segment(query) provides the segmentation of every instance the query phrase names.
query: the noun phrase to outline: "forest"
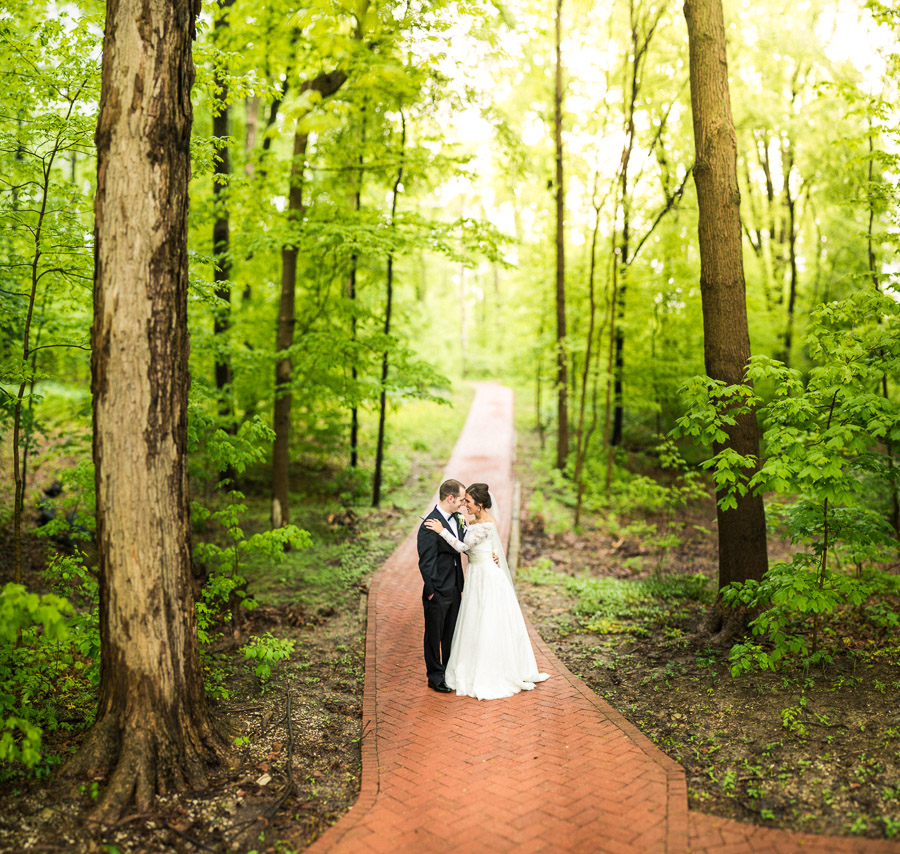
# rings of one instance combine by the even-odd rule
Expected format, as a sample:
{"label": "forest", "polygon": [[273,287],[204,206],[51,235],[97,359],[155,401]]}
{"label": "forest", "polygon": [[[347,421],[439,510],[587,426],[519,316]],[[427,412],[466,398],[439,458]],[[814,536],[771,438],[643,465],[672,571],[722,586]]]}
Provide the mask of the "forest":
{"label": "forest", "polygon": [[372,575],[409,531],[437,486],[479,380],[515,390],[521,534],[517,587],[526,615],[564,663],[686,769],[690,809],[775,828],[881,840],[900,838],[900,121],[900,14],[882,0],[801,0],[784,8],[768,0],[613,0],[603,5],[577,0],[353,0],[175,2],[6,0],[0,15],[0,715],[0,851],[302,851],[353,804],[359,790],[366,596]]}

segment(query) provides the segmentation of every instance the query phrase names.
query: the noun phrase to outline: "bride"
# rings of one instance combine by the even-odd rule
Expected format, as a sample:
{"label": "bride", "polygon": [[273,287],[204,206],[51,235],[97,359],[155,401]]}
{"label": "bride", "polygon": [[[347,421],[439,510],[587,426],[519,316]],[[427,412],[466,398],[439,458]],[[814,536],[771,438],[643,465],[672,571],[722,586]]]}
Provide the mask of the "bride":
{"label": "bride", "polygon": [[458,618],[445,671],[445,681],[460,696],[469,696],[479,699],[496,699],[510,696],[522,690],[533,690],[535,683],[547,680],[548,674],[539,672],[501,544],[496,522],[490,513],[493,503],[487,484],[475,482],[466,491],[465,504],[474,521],[467,527],[462,541],[456,538],[435,519],[426,520],[425,525],[459,552],[467,552],[469,560]]}

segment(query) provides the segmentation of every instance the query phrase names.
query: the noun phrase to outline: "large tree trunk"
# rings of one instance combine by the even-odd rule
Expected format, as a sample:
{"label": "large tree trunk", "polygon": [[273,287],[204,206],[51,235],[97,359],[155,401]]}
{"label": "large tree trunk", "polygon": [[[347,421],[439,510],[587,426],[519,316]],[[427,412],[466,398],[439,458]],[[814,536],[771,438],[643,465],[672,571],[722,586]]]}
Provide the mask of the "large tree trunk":
{"label": "large tree trunk", "polygon": [[[686,0],[684,7],[689,37],[691,98],[696,155],[694,177],[698,195],[702,309],[704,324],[704,352],[707,375],[730,384],[742,383],[750,352],[741,243],[740,202],[736,166],[736,141],[730,107],[726,58],[726,43],[721,0]],[[762,578],[768,567],[764,508],[761,495],[748,495],[738,500],[737,508],[725,511],[717,506],[720,588],[731,582]],[[755,414],[739,416],[724,445],[741,454],[759,457],[759,435]],[[719,633],[722,641],[742,623],[742,616],[727,614],[718,602],[715,616],[708,628]]]}
{"label": "large tree trunk", "polygon": [[100,589],[101,682],[96,722],[67,770],[85,780],[112,773],[95,809],[99,819],[111,819],[131,802],[140,813],[149,810],[155,795],[205,784],[207,768],[218,761],[225,748],[210,722],[202,681],[191,579],[191,550],[186,453],[188,374],[187,290],[187,219],[192,111],[190,97],[194,74],[191,52],[195,11],[191,3],[162,0],[120,0],[107,4],[99,119],[97,128],[98,172],[95,205],[95,257],[92,383]]}
{"label": "large tree trunk", "polygon": [[[275,396],[273,422],[275,437],[273,445],[273,474],[272,523],[275,528],[289,524],[289,456],[291,424],[290,417],[292,398],[291,384],[293,379],[292,364],[289,352],[294,340],[295,316],[295,299],[298,251],[298,242],[295,236],[282,250],[282,280],[276,336]],[[294,223],[300,222],[304,209],[302,191],[304,164],[308,142],[308,133],[303,127],[304,115],[297,119],[290,179],[288,210],[288,221]],[[324,99],[334,94],[346,80],[346,75],[339,71],[321,74],[301,86],[301,93],[311,89],[321,93]]]}
{"label": "large tree trunk", "polygon": [[557,381],[558,414],[557,433],[557,468],[564,470],[568,456],[568,432],[566,340],[565,269],[564,222],[565,215],[564,200],[562,126],[562,102],[563,98],[561,32],[562,0],[556,0],[555,39],[556,61],[554,106],[555,110],[555,149],[556,171],[555,182],[556,200],[556,295]]}

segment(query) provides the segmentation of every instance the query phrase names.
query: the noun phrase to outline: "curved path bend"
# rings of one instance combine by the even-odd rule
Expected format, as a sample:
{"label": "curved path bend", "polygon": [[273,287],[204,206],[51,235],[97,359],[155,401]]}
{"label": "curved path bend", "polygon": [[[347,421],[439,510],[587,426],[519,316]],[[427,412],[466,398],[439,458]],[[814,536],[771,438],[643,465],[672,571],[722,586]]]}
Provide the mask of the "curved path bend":
{"label": "curved path bend", "polygon": [[[782,852],[900,852],[898,846],[885,842],[793,834],[688,812],[685,770],[567,670],[529,624],[538,664],[551,678],[530,691],[503,700],[482,702],[427,690],[422,652],[423,618],[414,529],[374,576],[369,593],[363,726],[361,791],[356,805],[307,850],[310,854],[372,852],[517,852],[601,852],[607,854]],[[509,536],[513,495],[512,466],[515,447],[512,391],[494,383],[480,383],[464,427],[446,469],[446,477],[489,483],[498,503],[503,541]]]}

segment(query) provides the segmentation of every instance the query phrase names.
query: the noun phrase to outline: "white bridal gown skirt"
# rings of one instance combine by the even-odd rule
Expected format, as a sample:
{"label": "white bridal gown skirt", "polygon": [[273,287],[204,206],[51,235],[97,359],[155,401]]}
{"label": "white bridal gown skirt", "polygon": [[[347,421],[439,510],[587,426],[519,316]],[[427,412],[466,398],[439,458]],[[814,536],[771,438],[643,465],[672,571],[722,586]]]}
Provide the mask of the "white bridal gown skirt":
{"label": "white bridal gown skirt", "polygon": [[486,550],[479,548],[476,555],[471,551],[460,608],[451,647],[451,652],[445,671],[445,682],[461,696],[470,696],[480,700],[505,698],[524,690],[532,690],[537,682],[547,679],[549,675],[539,672],[524,620],[512,585],[503,571],[494,563],[489,545]]}

